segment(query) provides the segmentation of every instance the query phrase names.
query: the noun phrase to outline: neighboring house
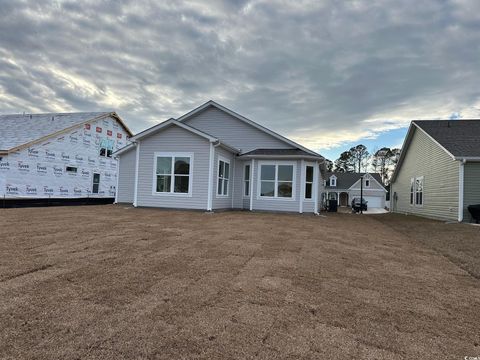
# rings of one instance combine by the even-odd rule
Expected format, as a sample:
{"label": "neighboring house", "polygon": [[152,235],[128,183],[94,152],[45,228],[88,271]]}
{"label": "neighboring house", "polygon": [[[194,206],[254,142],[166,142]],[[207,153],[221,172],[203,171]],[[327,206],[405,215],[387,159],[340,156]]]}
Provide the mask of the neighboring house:
{"label": "neighboring house", "polygon": [[480,204],[480,120],[424,120],[420,121],[412,121],[405,140],[399,160],[392,178],[391,193],[391,211],[402,213],[409,213],[437,219],[460,221],[471,221],[467,206],[471,204]]}
{"label": "neighboring house", "polygon": [[360,197],[361,191],[361,179],[363,176],[363,198],[368,202],[367,204],[368,208],[385,208],[386,204],[386,195],[387,191],[382,183],[380,174],[374,173],[351,173],[331,172],[326,174],[325,182],[326,180],[323,199],[330,199],[337,200],[338,206],[351,206],[351,201],[356,197]]}
{"label": "neighboring house", "polygon": [[112,153],[127,144],[127,138],[132,134],[115,112],[103,112],[101,113],[61,113],[0,115],[0,195],[11,203],[26,201],[26,199],[49,199],[56,198],[65,199],[91,197],[98,198],[114,198],[117,178],[117,161],[112,158]]}
{"label": "neighboring house", "polygon": [[324,165],[324,158],[318,154],[220,105],[210,101],[177,119],[169,119],[138,134],[132,138],[132,144],[113,154],[119,158],[119,178],[117,202],[149,207],[199,209],[209,211],[219,209],[237,209],[303,212],[318,213],[318,201],[322,183],[320,170]]}

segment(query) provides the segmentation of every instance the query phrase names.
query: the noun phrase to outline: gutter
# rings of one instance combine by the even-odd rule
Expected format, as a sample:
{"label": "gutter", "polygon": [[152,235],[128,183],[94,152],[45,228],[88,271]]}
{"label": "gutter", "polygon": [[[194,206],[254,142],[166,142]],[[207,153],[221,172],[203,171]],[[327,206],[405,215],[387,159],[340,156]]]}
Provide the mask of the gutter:
{"label": "gutter", "polygon": [[464,166],[467,161],[465,158],[460,161],[459,170],[459,186],[458,213],[458,222],[462,222],[463,220],[464,206]]}

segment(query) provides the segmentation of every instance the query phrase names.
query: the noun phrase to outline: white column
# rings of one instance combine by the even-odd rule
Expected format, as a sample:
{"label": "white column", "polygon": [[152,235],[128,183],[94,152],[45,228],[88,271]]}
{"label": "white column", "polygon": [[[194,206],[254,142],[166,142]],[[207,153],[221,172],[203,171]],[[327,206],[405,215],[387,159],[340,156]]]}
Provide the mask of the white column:
{"label": "white column", "polygon": [[318,198],[319,178],[319,165],[318,161],[315,162],[314,171],[314,213],[317,214],[318,212]]}
{"label": "white column", "polygon": [[461,222],[463,221],[464,201],[464,161],[460,161],[459,172],[459,192],[458,197],[459,195],[458,206],[458,221]]}
{"label": "white column", "polygon": [[253,209],[253,199],[254,193],[253,195],[254,187],[254,176],[255,172],[254,170],[255,166],[255,162],[254,159],[252,159],[251,164],[251,170],[250,189],[250,211],[254,210]]}
{"label": "white column", "polygon": [[233,169],[230,175],[231,183],[232,183],[231,198],[231,207],[233,210],[234,206],[234,201],[235,189],[236,167],[236,159],[234,154],[233,161]]}
{"label": "white column", "polygon": [[210,142],[209,161],[209,169],[208,180],[207,201],[207,211],[212,211],[212,208],[213,180],[214,156],[214,146],[212,142]]}
{"label": "white column", "polygon": [[138,184],[139,168],[140,148],[140,144],[137,140],[136,145],[136,155],[135,172],[134,191],[134,199],[133,206],[136,207],[137,207],[138,203],[137,199],[138,197]]}
{"label": "white column", "polygon": [[339,207],[340,204],[340,200],[339,202],[340,196],[340,192],[337,192],[337,204]]}
{"label": "white column", "polygon": [[301,162],[300,175],[300,187],[299,206],[299,213],[303,213],[303,203],[305,196],[305,175],[306,177],[305,170],[305,162],[302,158]]}

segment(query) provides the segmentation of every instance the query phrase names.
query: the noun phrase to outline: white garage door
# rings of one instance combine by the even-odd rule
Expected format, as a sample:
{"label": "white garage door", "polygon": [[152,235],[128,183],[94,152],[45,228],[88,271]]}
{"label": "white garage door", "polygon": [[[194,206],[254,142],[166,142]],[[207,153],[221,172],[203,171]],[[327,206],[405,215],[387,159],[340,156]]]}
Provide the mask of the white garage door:
{"label": "white garage door", "polygon": [[369,203],[367,203],[367,208],[381,208],[382,206],[382,198],[378,196],[364,196],[365,200]]}

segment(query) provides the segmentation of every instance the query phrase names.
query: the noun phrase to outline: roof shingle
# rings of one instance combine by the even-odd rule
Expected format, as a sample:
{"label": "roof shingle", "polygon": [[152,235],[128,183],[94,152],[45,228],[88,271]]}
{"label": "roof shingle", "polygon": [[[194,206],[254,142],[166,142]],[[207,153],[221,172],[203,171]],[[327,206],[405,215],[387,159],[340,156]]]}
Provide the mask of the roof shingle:
{"label": "roof shingle", "polygon": [[415,120],[414,123],[429,135],[455,157],[480,157],[480,120],[476,119],[474,120]]}
{"label": "roof shingle", "polygon": [[9,150],[19,146],[68,128],[73,126],[101,116],[111,114],[110,112],[79,112],[77,113],[55,113],[33,114],[22,114],[0,115],[0,150]]}

